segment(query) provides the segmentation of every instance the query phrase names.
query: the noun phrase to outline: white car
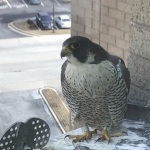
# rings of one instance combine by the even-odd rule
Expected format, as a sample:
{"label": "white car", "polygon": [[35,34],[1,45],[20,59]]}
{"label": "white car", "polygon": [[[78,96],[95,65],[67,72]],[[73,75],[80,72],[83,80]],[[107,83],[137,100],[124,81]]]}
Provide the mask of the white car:
{"label": "white car", "polygon": [[71,28],[71,18],[70,20],[69,16],[65,15],[61,15],[59,16],[55,19],[56,25],[57,25],[61,28]]}

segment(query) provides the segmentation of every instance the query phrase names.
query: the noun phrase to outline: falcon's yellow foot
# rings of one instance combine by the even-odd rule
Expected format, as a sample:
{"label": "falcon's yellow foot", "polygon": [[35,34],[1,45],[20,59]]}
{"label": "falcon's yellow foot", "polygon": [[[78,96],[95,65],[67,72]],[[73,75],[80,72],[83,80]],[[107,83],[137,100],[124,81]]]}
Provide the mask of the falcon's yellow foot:
{"label": "falcon's yellow foot", "polygon": [[105,140],[109,143],[110,142],[110,138],[113,137],[124,136],[126,134],[127,136],[127,133],[125,132],[120,132],[111,134],[110,135],[106,129],[103,129],[101,132],[100,136],[96,141],[96,142],[100,140]]}
{"label": "falcon's yellow foot", "polygon": [[84,134],[80,135],[66,135],[65,138],[68,137],[70,139],[74,139],[72,142],[74,143],[84,141],[84,140],[87,141],[91,139],[92,135],[93,134],[97,134],[97,130],[96,129],[93,131],[85,131]]}

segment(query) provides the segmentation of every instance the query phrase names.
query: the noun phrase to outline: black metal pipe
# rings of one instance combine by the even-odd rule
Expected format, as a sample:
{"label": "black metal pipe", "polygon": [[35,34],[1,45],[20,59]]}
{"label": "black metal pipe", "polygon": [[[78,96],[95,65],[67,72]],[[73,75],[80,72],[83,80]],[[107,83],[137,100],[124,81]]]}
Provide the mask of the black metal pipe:
{"label": "black metal pipe", "polygon": [[53,1],[53,34],[55,32],[54,28],[55,24],[54,17],[54,0]]}

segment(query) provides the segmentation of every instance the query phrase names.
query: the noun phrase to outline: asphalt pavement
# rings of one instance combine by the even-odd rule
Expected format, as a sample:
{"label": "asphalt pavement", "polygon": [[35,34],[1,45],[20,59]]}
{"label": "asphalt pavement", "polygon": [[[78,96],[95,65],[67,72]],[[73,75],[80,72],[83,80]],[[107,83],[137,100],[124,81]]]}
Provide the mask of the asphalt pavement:
{"label": "asphalt pavement", "polygon": [[50,133],[50,137],[51,139],[58,135],[62,134],[62,132],[57,123],[50,112],[47,106],[44,102],[40,94],[39,93],[39,89],[34,89],[36,90],[18,91],[12,92],[0,93],[0,139],[1,139],[5,132],[9,129],[11,125],[17,122],[26,122],[29,118],[33,118],[36,117],[44,120],[49,126],[51,131]]}
{"label": "asphalt pavement", "polygon": [[[28,0],[6,0],[6,1],[5,5],[0,5],[0,26],[1,30],[0,35],[0,39],[4,39],[15,38],[24,37],[26,36],[17,33],[9,29],[8,24],[11,22],[22,19],[32,18],[36,16],[37,12],[42,11],[50,13],[51,16],[53,13],[53,1],[51,0],[44,0],[42,1],[42,5],[29,5],[27,1]],[[70,10],[71,8],[70,3],[61,3],[61,1],[55,0],[54,1],[54,11],[55,17],[58,15],[65,14],[70,15]]]}

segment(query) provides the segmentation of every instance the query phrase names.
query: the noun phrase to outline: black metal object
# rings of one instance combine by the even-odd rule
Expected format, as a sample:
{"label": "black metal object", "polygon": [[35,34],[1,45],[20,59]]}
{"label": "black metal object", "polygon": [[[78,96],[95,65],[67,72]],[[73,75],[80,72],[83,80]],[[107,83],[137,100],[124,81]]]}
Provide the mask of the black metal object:
{"label": "black metal object", "polygon": [[22,122],[18,122],[12,125],[5,133],[2,137],[0,141],[0,150],[24,150],[26,146],[29,150],[36,149],[41,149],[48,143],[50,136],[50,129],[47,123],[43,120],[39,118],[31,118],[24,123]]}
{"label": "black metal object", "polygon": [[55,32],[55,28],[54,30],[55,24],[55,22],[54,15],[55,17],[54,13],[55,9],[54,11],[54,0],[53,1],[53,34]]}
{"label": "black metal object", "polygon": [[150,108],[148,107],[139,106],[139,105],[128,104],[127,106],[127,110],[125,114],[125,119],[137,121],[144,122],[150,124]]}

